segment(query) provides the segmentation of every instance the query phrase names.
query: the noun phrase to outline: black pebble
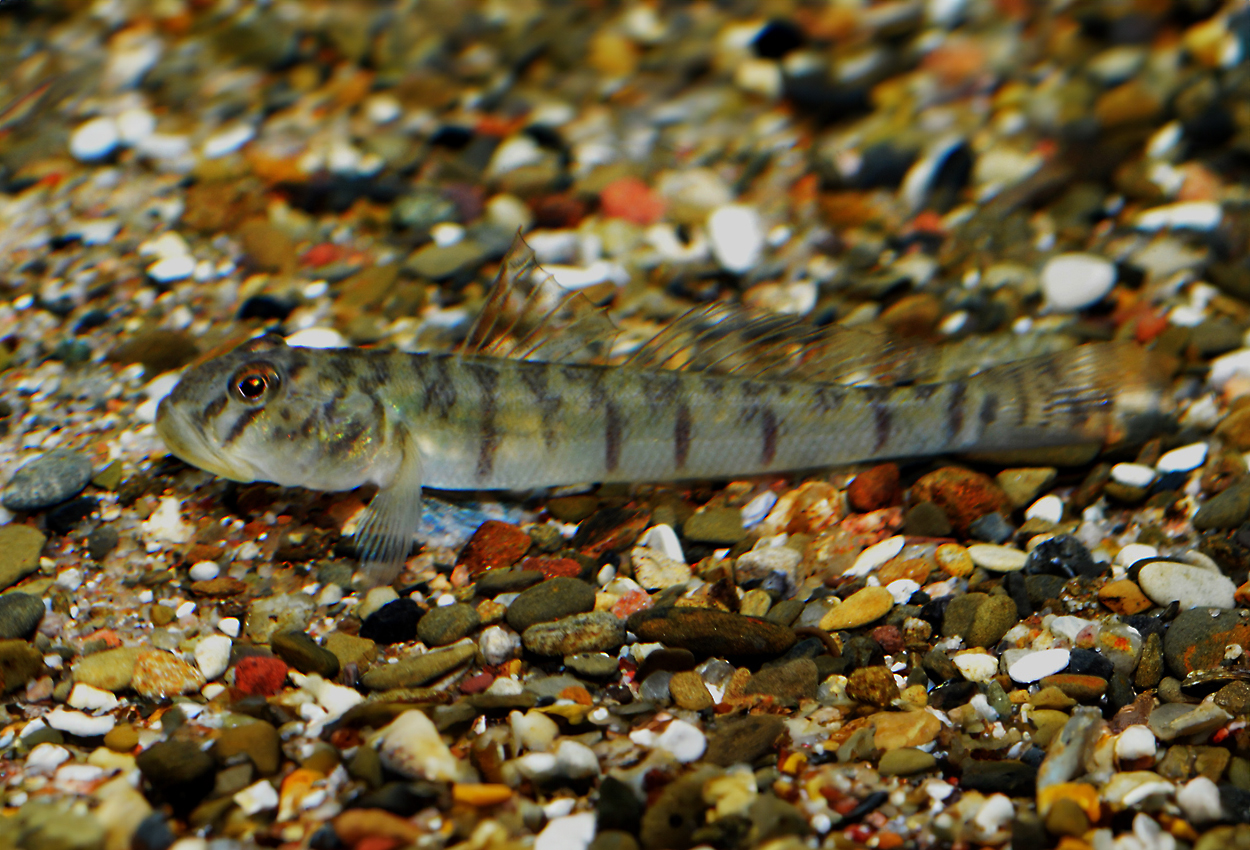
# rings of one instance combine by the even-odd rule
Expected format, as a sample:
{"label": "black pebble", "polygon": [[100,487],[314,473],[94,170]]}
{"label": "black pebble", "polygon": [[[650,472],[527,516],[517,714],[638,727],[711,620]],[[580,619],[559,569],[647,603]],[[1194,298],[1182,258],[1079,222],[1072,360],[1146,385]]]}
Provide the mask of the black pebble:
{"label": "black pebble", "polygon": [[784,19],[774,19],[766,24],[751,43],[758,57],[769,59],[781,59],[791,52],[803,46],[805,41],[803,31],[794,23]]}
{"label": "black pebble", "polygon": [[1069,665],[1064,672],[1075,675],[1089,675],[1107,679],[1111,677],[1114,672],[1114,668],[1110,661],[1096,651],[1080,648],[1073,648],[1071,651]]}
{"label": "black pebble", "polygon": [[968,703],[973,696],[978,692],[975,684],[967,681],[950,681],[935,688],[929,693],[928,704],[939,710],[948,710]]}
{"label": "black pebble", "polygon": [[309,839],[309,846],[311,850],[344,850],[345,846],[334,829],[332,824],[327,822],[317,829]]}
{"label": "black pebble", "polygon": [[48,510],[45,516],[46,525],[49,531],[59,534],[66,534],[73,530],[81,521],[89,517],[98,507],[97,499],[90,497],[80,497],[63,503]]}
{"label": "black pebble", "polygon": [[1023,620],[1033,614],[1033,606],[1029,596],[1027,585],[1025,578],[1017,572],[1006,573],[1004,584],[1008,594],[1016,604],[1018,617]]}
{"label": "black pebble", "polygon": [[372,640],[379,644],[387,645],[411,641],[415,639],[417,626],[423,612],[411,598],[401,598],[386,604],[369,616],[363,623],[358,636]]}
{"label": "black pebble", "polygon": [[1106,569],[1108,565],[1096,563],[1083,543],[1072,535],[1060,535],[1044,541],[1032,550],[1026,562],[1024,572],[1030,574],[1048,574],[1068,577],[1083,576],[1092,578],[1101,575]]}
{"label": "black pebble", "polygon": [[847,661],[847,670],[852,671],[859,668],[877,665],[884,663],[884,651],[879,643],[865,636],[860,635],[853,637],[844,643],[842,657]]}
{"label": "black pebble", "polygon": [[247,299],[241,306],[237,315],[238,320],[253,319],[284,321],[293,309],[293,305],[268,296],[258,295]]}
{"label": "black pebble", "polygon": [[360,797],[353,803],[354,807],[372,809],[381,809],[404,818],[410,817],[427,808],[445,805],[450,802],[447,788],[439,784],[425,781],[408,783],[391,782]]}

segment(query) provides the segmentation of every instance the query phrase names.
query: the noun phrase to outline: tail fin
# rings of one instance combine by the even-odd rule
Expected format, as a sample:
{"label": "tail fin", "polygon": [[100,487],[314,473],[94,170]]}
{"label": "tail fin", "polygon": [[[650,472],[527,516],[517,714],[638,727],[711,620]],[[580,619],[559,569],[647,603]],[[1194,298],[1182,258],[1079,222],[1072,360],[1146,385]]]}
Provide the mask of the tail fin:
{"label": "tail fin", "polygon": [[985,370],[972,378],[981,397],[982,429],[972,451],[988,451],[1092,442],[1106,445],[1140,442],[1168,428],[1174,404],[1168,391],[1172,369],[1163,357],[1129,342],[1090,344]]}

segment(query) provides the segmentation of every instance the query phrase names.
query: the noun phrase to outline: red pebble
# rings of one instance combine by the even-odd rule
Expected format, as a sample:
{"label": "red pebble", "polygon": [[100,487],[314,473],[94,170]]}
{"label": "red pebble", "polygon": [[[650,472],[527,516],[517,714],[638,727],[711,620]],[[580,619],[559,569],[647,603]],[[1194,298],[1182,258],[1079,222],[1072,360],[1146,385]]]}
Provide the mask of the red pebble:
{"label": "red pebble", "polygon": [[521,562],[520,567],[523,571],[536,571],[542,573],[546,578],[563,577],[576,578],[580,576],[583,568],[579,562],[571,558],[549,557],[530,557]]}
{"label": "red pebble", "polygon": [[343,247],[330,243],[322,243],[312,247],[302,256],[301,260],[304,265],[312,267],[320,267],[341,259],[345,253]]}
{"label": "red pebble", "polygon": [[235,690],[247,695],[270,696],[281,690],[286,679],[288,667],[285,662],[278,658],[258,656],[249,656],[240,660],[235,667]]}
{"label": "red pebble", "polygon": [[483,672],[467,677],[460,682],[460,691],[465,694],[475,694],[485,691],[492,684],[496,677],[490,673],[486,672]]}
{"label": "red pebble", "polygon": [[878,643],[886,654],[892,655],[897,653],[903,649],[904,645],[902,633],[899,627],[895,625],[882,625],[871,630],[870,637]]}
{"label": "red pebble", "polygon": [[528,534],[515,525],[495,520],[488,520],[479,527],[462,551],[458,560],[458,565],[465,565],[471,575],[476,576],[492,568],[512,566],[524,555],[531,545],[531,540]]}
{"label": "red pebble", "polygon": [[621,218],[640,225],[650,225],[660,220],[665,212],[665,201],[644,182],[636,178],[628,177],[613,181],[603,188],[600,195],[601,207],[604,216],[612,218]]}
{"label": "red pebble", "polygon": [[1011,515],[1012,505],[1006,494],[994,481],[984,474],[957,467],[944,467],[920,477],[910,490],[912,502],[932,501],[946,513],[954,529],[961,534],[966,533],[970,525],[980,517],[996,511],[1007,515]]}
{"label": "red pebble", "polygon": [[873,467],[857,475],[847,489],[848,502],[855,511],[865,513],[892,506],[899,503],[901,496],[899,482],[900,476],[898,466],[893,463],[885,463]]}

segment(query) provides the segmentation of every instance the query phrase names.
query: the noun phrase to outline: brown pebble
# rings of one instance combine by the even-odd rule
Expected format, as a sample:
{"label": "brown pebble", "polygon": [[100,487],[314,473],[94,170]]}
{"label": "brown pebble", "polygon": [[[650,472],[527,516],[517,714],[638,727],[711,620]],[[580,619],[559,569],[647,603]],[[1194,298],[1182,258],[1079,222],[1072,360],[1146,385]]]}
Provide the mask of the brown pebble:
{"label": "brown pebble", "polygon": [[1117,614],[1127,616],[1143,612],[1151,608],[1153,604],[1144,594],[1135,582],[1127,579],[1123,579],[1107,583],[1098,591],[1099,600],[1108,608]]}
{"label": "brown pebble", "polygon": [[674,702],[678,708],[695,711],[699,711],[714,705],[714,701],[701,676],[693,671],[684,671],[673,674],[669,684],[670,693]]}

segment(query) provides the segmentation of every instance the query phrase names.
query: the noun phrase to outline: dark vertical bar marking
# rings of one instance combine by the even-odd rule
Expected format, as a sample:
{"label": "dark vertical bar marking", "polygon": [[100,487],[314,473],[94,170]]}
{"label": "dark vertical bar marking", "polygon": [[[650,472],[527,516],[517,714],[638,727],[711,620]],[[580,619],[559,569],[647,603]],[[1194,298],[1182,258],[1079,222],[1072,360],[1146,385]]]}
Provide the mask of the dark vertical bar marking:
{"label": "dark vertical bar marking", "polygon": [[619,466],[623,426],[620,412],[615,403],[605,399],[603,404],[605,451],[605,467],[608,472],[615,472]]}
{"label": "dark vertical bar marking", "polygon": [[967,391],[966,382],[957,380],[950,386],[950,396],[947,403],[947,427],[951,438],[957,437],[963,429],[965,418],[965,410]]}
{"label": "dark vertical bar marking", "polygon": [[889,440],[892,428],[892,415],[887,404],[880,400],[874,400],[871,405],[874,418],[875,439],[874,452],[880,452],[885,447]]}
{"label": "dark vertical bar marking", "polygon": [[491,475],[499,443],[500,436],[497,424],[499,372],[494,368],[482,363],[467,362],[465,365],[480,387],[479,432],[479,449],[475,473],[479,480],[487,479]]}
{"label": "dark vertical bar marking", "polygon": [[764,407],[760,409],[761,432],[761,453],[760,457],[761,465],[767,466],[772,464],[776,456],[778,446],[779,432],[778,422],[774,411],[769,407]]}
{"label": "dark vertical bar marking", "polygon": [[676,470],[684,470],[689,454],[692,432],[692,419],[690,410],[686,402],[680,401],[677,406],[674,427],[674,458]]}
{"label": "dark vertical bar marking", "polygon": [[230,445],[237,440],[253,421],[259,416],[263,409],[262,405],[245,409],[235,421],[223,441],[223,445]]}

